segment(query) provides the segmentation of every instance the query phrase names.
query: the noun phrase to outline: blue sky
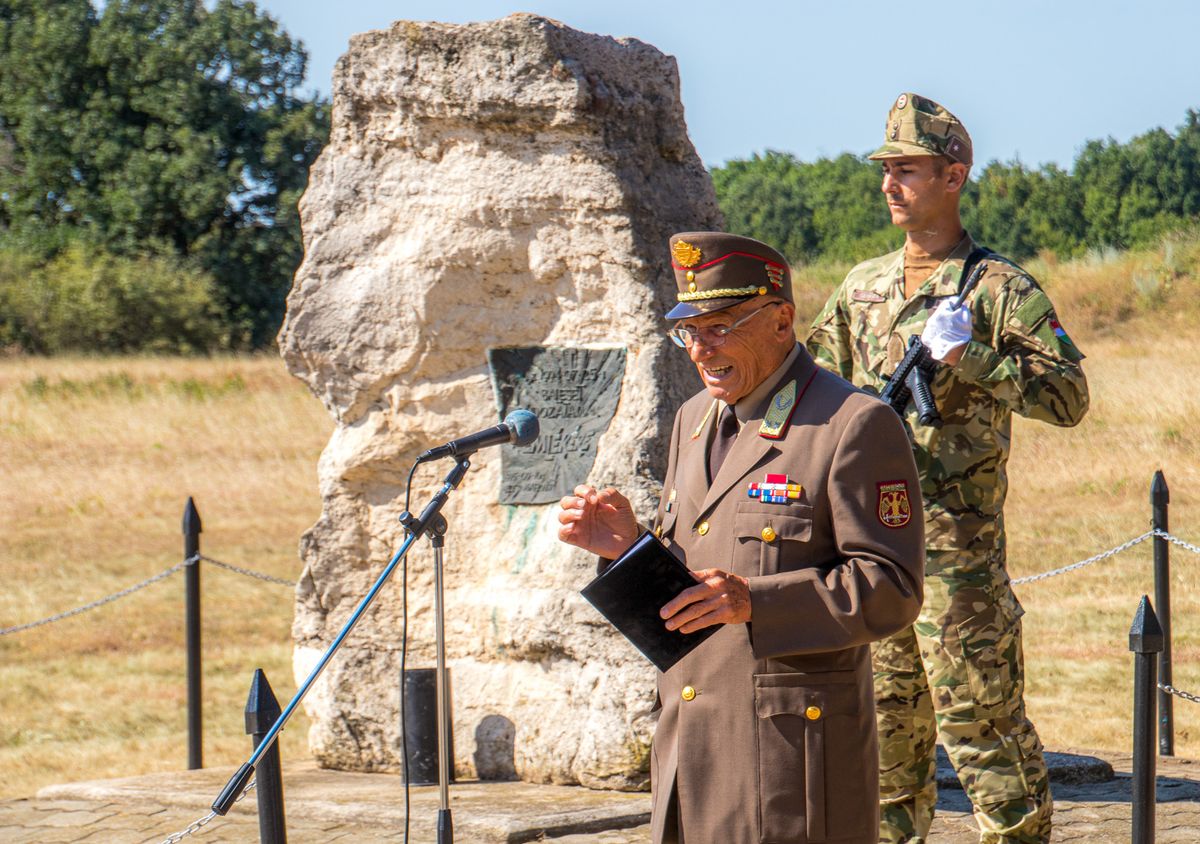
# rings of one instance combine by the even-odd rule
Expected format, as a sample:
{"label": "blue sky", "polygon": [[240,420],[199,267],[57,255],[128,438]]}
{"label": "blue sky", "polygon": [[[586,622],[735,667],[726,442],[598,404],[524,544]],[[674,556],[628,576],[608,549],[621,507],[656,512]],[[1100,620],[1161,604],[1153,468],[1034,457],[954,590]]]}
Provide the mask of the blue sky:
{"label": "blue sky", "polygon": [[811,2],[632,0],[530,0],[524,5],[495,0],[258,0],[311,54],[307,86],[328,95],[333,67],[354,33],[387,27],[393,20],[483,21],[521,10],[546,15],[583,31],[640,38],[677,58],[691,139],[709,166],[766,149],[786,150],[806,161],[847,151],[862,153],[879,145],[888,108],[899,92],[911,90],[936,99],[959,115],[973,136],[977,163],[1018,158],[1029,166],[1052,161],[1068,168],[1084,140],[1111,137],[1123,142],[1158,125],[1174,131],[1190,108],[1200,109],[1200,3],[1183,0],[959,1],[955,3]]}

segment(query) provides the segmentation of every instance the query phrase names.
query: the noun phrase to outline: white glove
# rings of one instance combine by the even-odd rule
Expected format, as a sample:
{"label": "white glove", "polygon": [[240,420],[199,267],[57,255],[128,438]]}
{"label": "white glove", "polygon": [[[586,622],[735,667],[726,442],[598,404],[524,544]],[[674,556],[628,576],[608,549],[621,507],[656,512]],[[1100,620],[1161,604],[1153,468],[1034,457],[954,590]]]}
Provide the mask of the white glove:
{"label": "white glove", "polygon": [[967,343],[972,337],[972,311],[967,307],[953,308],[949,298],[942,301],[928,319],[921,335],[921,340],[928,348],[932,357],[940,361],[955,349]]}

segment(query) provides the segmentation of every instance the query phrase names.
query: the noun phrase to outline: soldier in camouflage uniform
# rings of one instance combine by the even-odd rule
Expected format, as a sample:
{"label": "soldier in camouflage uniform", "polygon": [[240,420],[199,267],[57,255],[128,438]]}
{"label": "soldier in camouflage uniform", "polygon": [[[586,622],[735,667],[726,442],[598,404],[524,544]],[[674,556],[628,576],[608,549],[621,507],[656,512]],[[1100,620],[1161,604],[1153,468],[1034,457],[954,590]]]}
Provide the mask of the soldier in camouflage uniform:
{"label": "soldier in camouflage uniform", "polygon": [[910,629],[877,644],[874,653],[881,762],[881,842],[925,842],[936,804],[935,741],[939,737],[973,805],[983,842],[1048,842],[1052,804],[1041,742],[1024,710],[1020,607],[1006,571],[1003,514],[1012,412],[1060,426],[1075,426],[1087,411],[1088,393],[1080,353],[1061,326],[1049,298],[1025,271],[1000,255],[986,255],[987,270],[960,310],[952,310],[948,299],[959,291],[964,262],[976,247],[959,222],[958,199],[972,162],[971,140],[960,122],[936,102],[904,93],[889,113],[884,144],[871,158],[882,162],[884,190],[894,222],[906,231],[905,248],[855,266],[815,320],[806,344],[817,362],[863,388],[880,392],[903,355],[910,337],[919,334],[943,365],[930,386],[944,423],[940,429],[921,425],[910,402],[906,415],[921,480],[926,522],[926,589],[922,615]]}

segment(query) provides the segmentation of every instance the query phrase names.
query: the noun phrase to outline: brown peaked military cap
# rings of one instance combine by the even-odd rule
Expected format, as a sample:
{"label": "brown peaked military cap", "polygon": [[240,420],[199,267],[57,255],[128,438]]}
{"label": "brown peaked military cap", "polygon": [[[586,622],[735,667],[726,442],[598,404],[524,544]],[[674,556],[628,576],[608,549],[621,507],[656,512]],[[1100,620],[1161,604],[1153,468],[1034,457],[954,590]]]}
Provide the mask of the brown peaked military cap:
{"label": "brown peaked military cap", "polygon": [[669,240],[669,247],[678,290],[678,304],[665,316],[672,321],[722,310],[752,298],[770,295],[792,302],[790,271],[785,258],[776,250],[762,242],[746,237],[719,232],[686,232],[672,235]]}
{"label": "brown peaked military cap", "polygon": [[897,98],[888,115],[883,145],[868,157],[873,160],[904,156],[943,155],[954,161],[970,166],[973,160],[972,140],[960,120],[941,105],[932,100],[913,93],[903,93]]}

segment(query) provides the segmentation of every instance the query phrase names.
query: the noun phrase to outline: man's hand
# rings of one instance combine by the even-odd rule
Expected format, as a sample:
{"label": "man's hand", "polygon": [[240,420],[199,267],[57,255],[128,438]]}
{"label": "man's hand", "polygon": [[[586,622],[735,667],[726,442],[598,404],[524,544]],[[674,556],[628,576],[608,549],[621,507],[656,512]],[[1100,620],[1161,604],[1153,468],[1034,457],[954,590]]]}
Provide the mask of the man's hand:
{"label": "man's hand", "polygon": [[931,356],[935,359],[953,366],[960,360],[966,343],[972,338],[972,312],[968,307],[952,308],[950,298],[941,302],[929,318],[922,332],[921,340],[929,349]]}
{"label": "man's hand", "polygon": [[629,501],[612,487],[599,491],[590,486],[580,485],[575,488],[574,495],[561,498],[560,505],[558,538],[564,542],[576,546],[613,560],[626,550],[637,538],[639,529]]}
{"label": "man's hand", "polygon": [[666,620],[667,629],[690,633],[709,626],[725,623],[733,624],[750,622],[751,616],[751,603],[748,583],[745,578],[717,569],[707,569],[691,572],[700,585],[686,589],[661,609],[660,616]]}

